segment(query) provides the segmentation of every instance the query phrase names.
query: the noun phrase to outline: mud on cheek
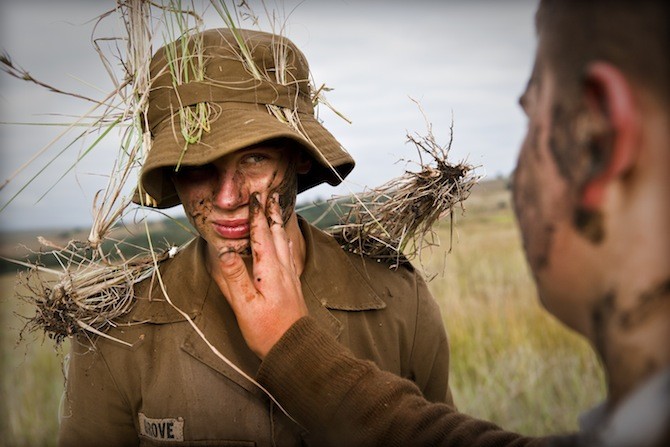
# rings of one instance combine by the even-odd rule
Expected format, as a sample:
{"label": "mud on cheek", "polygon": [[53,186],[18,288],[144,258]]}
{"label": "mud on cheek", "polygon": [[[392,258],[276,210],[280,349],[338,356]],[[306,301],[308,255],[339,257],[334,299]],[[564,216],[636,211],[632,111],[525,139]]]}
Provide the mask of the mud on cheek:
{"label": "mud on cheek", "polygon": [[540,172],[539,165],[541,158],[538,154],[539,149],[538,128],[532,128],[522,149],[514,179],[514,208],[522,233],[524,247],[528,261],[533,271],[536,272],[548,266],[549,260],[549,254],[555,229],[554,225],[547,220],[548,216],[544,216],[542,210],[542,196],[540,192],[542,188],[543,179]]}
{"label": "mud on cheek", "polygon": [[[552,108],[552,126],[549,147],[552,157],[556,164],[560,174],[568,183],[570,197],[579,197],[586,183],[603,169],[606,162],[604,149],[610,145],[612,136],[602,122],[596,121],[583,111],[577,108],[570,109],[565,106],[557,104]],[[576,205],[573,214],[573,225],[575,229],[594,244],[599,244],[605,240],[605,234],[603,216],[597,211],[584,209]]]}
{"label": "mud on cheek", "polygon": [[649,320],[663,314],[664,308],[668,306],[668,299],[670,299],[670,278],[667,279],[639,295],[637,301],[637,306],[623,313],[620,317],[620,325],[623,330],[628,330],[635,329],[643,325]]}
{"label": "mud on cheek", "polygon": [[[281,210],[283,223],[286,224],[294,211],[296,202],[298,188],[297,175],[297,165],[295,159],[288,160],[289,161],[282,180],[280,184],[270,190],[270,196],[276,192],[279,196],[279,203]],[[273,176],[273,180],[271,184],[274,183],[274,178],[276,178],[277,172],[275,172]]]}
{"label": "mud on cheek", "polygon": [[197,229],[205,225],[208,217],[212,211],[212,204],[211,199],[203,198],[195,199],[189,203],[185,208],[189,209],[188,210],[188,216],[190,221]]}

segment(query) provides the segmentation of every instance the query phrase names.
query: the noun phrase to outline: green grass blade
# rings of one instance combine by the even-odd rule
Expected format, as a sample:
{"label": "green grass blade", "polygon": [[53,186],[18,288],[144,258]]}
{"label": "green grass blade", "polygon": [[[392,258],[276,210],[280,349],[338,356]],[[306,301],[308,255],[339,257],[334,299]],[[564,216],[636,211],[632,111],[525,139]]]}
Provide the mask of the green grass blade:
{"label": "green grass blade", "polygon": [[104,132],[86,149],[77,159],[51,186],[35,203],[39,203],[64,177],[76,167],[78,163],[96,147],[98,143],[104,139],[107,134],[121,122],[122,117],[118,117],[115,121],[108,125]]}

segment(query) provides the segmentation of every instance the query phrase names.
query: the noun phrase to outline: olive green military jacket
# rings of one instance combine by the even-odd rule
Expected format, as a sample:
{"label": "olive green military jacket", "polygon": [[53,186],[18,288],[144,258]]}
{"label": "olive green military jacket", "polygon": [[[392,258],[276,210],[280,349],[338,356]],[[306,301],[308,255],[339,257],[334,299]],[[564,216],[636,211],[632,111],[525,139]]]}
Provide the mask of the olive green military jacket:
{"label": "olive green military jacket", "polygon": [[[260,446],[309,445],[311,435],[284,415],[260,389],[219,358],[180,313],[167,302],[156,279],[140,283],[136,291],[137,301],[127,320],[132,324],[119,326],[107,332],[111,336],[129,343],[131,347],[100,337],[92,345],[84,336],[74,341],[70,356],[58,443],[63,446],[188,445]],[[374,361],[380,368],[414,381],[429,400],[452,403],[448,385],[449,350],[440,311],[419,274],[408,266],[392,271],[385,265],[343,251],[333,238],[300,220],[301,229],[306,240],[307,254],[305,269],[301,277],[303,293],[311,316],[320,326],[361,358]],[[205,241],[196,239],[172,259],[165,261],[160,268],[165,287],[172,302],[189,316],[215,348],[250,376],[256,375],[260,361],[246,346],[231,309],[205,268]]]}

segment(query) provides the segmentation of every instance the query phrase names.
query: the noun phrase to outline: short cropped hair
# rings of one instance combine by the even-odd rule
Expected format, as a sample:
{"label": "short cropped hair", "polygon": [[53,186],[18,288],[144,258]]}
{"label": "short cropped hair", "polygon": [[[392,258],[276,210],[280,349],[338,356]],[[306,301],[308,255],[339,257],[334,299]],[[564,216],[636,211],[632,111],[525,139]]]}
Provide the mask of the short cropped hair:
{"label": "short cropped hair", "polygon": [[[540,39],[535,70],[549,70],[554,80],[554,99],[552,107],[552,130],[549,146],[560,173],[567,182],[571,199],[576,199],[585,184],[603,169],[610,155],[608,142],[612,136],[608,127],[584,111],[585,70],[592,61],[606,61],[617,67],[632,84],[646,90],[666,108],[670,108],[669,91],[669,5],[669,0],[541,0],[536,16],[536,27]],[[575,206],[574,211],[574,224],[583,234],[594,242],[602,240],[604,232],[600,213]]]}
{"label": "short cropped hair", "polygon": [[582,75],[589,62],[597,60],[610,62],[620,70],[633,82],[647,89],[658,99],[670,106],[670,68],[670,34],[669,30],[670,4],[667,0],[541,0],[536,16],[536,25],[542,45],[540,55],[553,72],[559,92],[573,98],[580,93]]}

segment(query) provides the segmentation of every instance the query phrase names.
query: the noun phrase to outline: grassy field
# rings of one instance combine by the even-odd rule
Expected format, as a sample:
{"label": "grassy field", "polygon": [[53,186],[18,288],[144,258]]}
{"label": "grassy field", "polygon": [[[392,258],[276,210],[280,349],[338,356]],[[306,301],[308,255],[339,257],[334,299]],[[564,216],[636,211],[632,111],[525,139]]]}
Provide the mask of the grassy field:
{"label": "grassy field", "polygon": [[2,384],[2,409],[0,430],[3,434],[0,445],[13,446],[47,446],[56,444],[56,435],[58,428],[58,409],[64,381],[61,366],[63,352],[68,353],[69,344],[65,342],[60,353],[56,351],[52,342],[36,334],[27,337],[23,340],[19,340],[20,330],[23,326],[23,321],[18,315],[28,315],[35,312],[24,304],[17,302],[13,295],[15,280],[14,276],[5,274],[0,279],[0,289],[2,293],[0,301],[0,322],[2,329],[0,337]]}
{"label": "grassy field", "polygon": [[[457,214],[452,253],[444,255],[449,246],[449,226],[444,224],[439,230],[444,247],[431,254],[424,253],[423,264],[426,271],[438,275],[428,284],[440,304],[450,337],[452,353],[452,388],[459,410],[495,422],[507,429],[529,434],[557,433],[576,429],[576,416],[605,397],[602,371],[593,353],[583,340],[566,330],[542,309],[537,302],[535,290],[522,254],[519,238],[509,205],[509,195],[502,182],[481,186],[469,200],[466,215]],[[35,336],[18,343],[22,321],[14,312],[26,314],[31,311],[13,299],[14,277],[6,274],[0,280],[0,321],[2,325],[1,340],[3,413],[0,417],[0,432],[5,445],[20,446],[54,445],[58,423],[57,416],[63,381],[61,369],[62,353],[56,352],[51,342]]]}
{"label": "grassy field", "polygon": [[[505,190],[493,189],[472,197],[466,214],[457,218],[452,252],[445,257],[443,252],[435,254],[425,262],[427,271],[442,272],[428,284],[440,305],[450,338],[451,350],[451,383],[457,405],[461,411],[496,422],[506,429],[532,435],[555,433],[577,430],[577,415],[604,399],[605,389],[602,368],[590,347],[581,337],[569,331],[541,307],[536,297],[536,291],[524,258],[518,233],[509,204],[509,195]],[[440,228],[443,245],[449,247],[449,228]]]}

